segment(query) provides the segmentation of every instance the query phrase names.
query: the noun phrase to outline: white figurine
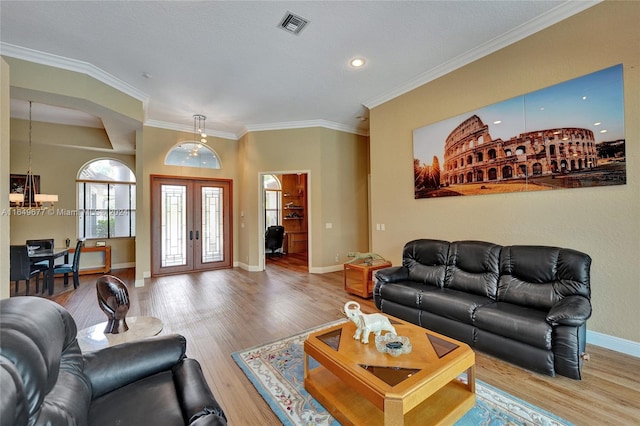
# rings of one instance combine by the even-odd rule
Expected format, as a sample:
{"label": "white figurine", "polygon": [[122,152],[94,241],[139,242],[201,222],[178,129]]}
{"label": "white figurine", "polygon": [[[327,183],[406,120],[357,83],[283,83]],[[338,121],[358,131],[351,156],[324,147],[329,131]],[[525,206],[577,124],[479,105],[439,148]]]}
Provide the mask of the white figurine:
{"label": "white figurine", "polygon": [[364,314],[361,312],[359,303],[353,301],[349,301],[344,306],[344,314],[358,327],[353,337],[353,338],[357,340],[362,336],[361,342],[366,344],[368,343],[369,335],[372,331],[376,336],[380,336],[382,331],[387,331],[397,335],[395,328],[391,324],[387,317],[378,313],[368,314]]}

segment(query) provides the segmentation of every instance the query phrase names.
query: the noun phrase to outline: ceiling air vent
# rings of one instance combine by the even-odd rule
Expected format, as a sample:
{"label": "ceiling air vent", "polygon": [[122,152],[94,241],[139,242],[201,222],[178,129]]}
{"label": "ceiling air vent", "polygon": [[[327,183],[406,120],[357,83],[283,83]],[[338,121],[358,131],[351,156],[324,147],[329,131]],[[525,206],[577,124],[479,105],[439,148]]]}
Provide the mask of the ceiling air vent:
{"label": "ceiling air vent", "polygon": [[298,35],[302,30],[309,22],[308,20],[300,16],[294,14],[290,12],[287,12],[278,26],[288,32]]}

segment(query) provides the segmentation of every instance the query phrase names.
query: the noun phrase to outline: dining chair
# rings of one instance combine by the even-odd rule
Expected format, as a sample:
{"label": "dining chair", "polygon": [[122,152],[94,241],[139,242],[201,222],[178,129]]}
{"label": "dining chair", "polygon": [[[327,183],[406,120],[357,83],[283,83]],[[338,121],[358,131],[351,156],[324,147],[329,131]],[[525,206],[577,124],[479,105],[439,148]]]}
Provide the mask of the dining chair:
{"label": "dining chair", "polygon": [[22,279],[26,281],[26,295],[29,295],[30,283],[32,278],[36,277],[36,293],[39,292],[39,276],[42,271],[38,268],[32,268],[31,262],[29,257],[27,245],[10,245],[10,281],[15,281],[15,292],[17,293],[19,289],[19,283]]}
{"label": "dining chair", "polygon": [[[49,239],[36,239],[26,240],[27,247],[29,248],[38,247],[34,250],[52,250],[54,247],[54,239],[53,238]],[[32,263],[31,267],[32,271],[38,269],[44,273],[49,270],[49,261],[46,260],[38,262]],[[46,290],[46,279],[43,279],[42,293]]]}
{"label": "dining chair", "polygon": [[32,239],[30,240],[26,240],[26,242],[27,246],[34,247],[38,247],[38,249],[40,249],[49,250],[54,248],[54,239]]}
{"label": "dining chair", "polygon": [[83,237],[82,239],[78,239],[75,249],[72,263],[56,265],[54,267],[54,274],[64,274],[64,285],[68,285],[69,274],[73,274],[74,288],[78,288],[79,284],[79,265],[81,253],[85,240]]}

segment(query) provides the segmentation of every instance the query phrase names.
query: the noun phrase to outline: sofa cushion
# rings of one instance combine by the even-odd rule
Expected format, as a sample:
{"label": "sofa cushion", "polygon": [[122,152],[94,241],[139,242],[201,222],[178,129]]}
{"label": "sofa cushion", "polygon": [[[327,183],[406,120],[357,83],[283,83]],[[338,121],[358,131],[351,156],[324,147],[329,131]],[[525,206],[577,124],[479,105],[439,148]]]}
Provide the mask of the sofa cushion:
{"label": "sofa cushion", "polygon": [[89,424],[93,426],[120,425],[182,425],[186,424],[177,398],[173,375],[170,370],[150,376],[108,393],[93,400],[89,414]]}
{"label": "sofa cushion", "polygon": [[408,306],[416,308],[418,307],[422,291],[429,288],[435,289],[435,287],[411,281],[405,281],[401,282],[398,282],[393,285],[388,285],[380,286],[378,291],[379,293],[379,297],[385,300],[396,302]]}
{"label": "sofa cushion", "polygon": [[472,294],[446,288],[442,289],[432,287],[422,292],[419,302],[419,308],[424,311],[439,315],[443,317],[461,322],[467,324],[473,324],[473,320],[477,307],[494,302],[490,299],[483,296]]}
{"label": "sofa cushion", "polygon": [[552,326],[545,321],[546,312],[512,304],[500,302],[496,302],[478,308],[475,315],[474,323],[480,330],[484,330],[500,336],[525,343],[542,349],[551,350],[552,346]]}
{"label": "sofa cushion", "polygon": [[444,286],[449,288],[487,297],[495,300],[497,296],[497,289],[500,261],[501,246],[491,243],[479,241],[460,241],[451,243],[447,264]]}
{"label": "sofa cushion", "polygon": [[573,250],[554,247],[534,246],[507,246],[502,249],[500,257],[500,278],[498,284],[498,294],[497,300],[512,303],[543,310],[548,310],[564,297],[571,295],[580,295],[590,299],[590,272],[591,258],[586,254]]}
{"label": "sofa cushion", "polygon": [[404,246],[403,253],[403,264],[409,271],[409,280],[440,287],[444,286],[445,273],[450,243],[446,241],[425,239],[420,239],[409,242]]}

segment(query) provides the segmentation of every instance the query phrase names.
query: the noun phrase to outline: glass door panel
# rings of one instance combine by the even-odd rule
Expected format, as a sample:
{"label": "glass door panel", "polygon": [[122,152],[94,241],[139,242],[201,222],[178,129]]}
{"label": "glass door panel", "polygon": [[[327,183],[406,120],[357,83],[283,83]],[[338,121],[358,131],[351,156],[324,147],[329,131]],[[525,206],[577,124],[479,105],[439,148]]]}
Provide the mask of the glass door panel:
{"label": "glass door panel", "polygon": [[186,200],[187,187],[175,185],[161,185],[161,263],[161,267],[178,266],[187,264],[187,226],[186,217],[187,205]]}
{"label": "glass door panel", "polygon": [[223,232],[223,189],[214,187],[202,187],[201,191],[202,209],[202,221],[201,225],[202,233],[202,246],[201,250],[202,256],[202,263],[218,261],[224,261],[224,256],[223,247],[224,243]]}
{"label": "glass door panel", "polygon": [[231,182],[220,180],[201,180],[196,182],[194,192],[196,194],[194,211],[195,215],[194,220],[197,227],[194,252],[196,269],[204,269],[227,268],[232,267],[231,211]]}

